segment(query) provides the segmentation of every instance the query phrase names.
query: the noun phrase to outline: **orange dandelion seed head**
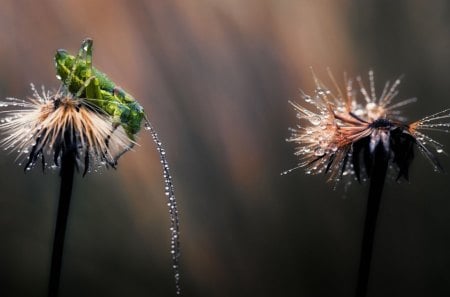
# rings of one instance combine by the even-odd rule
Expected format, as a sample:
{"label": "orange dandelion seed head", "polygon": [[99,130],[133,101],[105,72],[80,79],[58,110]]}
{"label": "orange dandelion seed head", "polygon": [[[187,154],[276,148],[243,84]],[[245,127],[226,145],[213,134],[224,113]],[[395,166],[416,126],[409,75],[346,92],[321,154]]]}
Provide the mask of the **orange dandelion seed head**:
{"label": "orange dandelion seed head", "polygon": [[4,116],[0,121],[0,129],[5,136],[0,142],[4,150],[18,151],[18,157],[26,160],[25,170],[30,170],[40,158],[44,166],[46,165],[46,157],[50,156],[53,160],[54,165],[58,166],[62,154],[69,146],[76,151],[77,166],[83,168],[85,174],[91,165],[96,166],[115,166],[119,157],[134,145],[129,139],[122,127],[114,124],[111,117],[82,98],[75,98],[69,93],[59,90],[55,92],[46,91],[43,87],[40,94],[32,84],[33,96],[27,100],[8,98],[0,104],[5,110],[0,111]]}
{"label": "orange dandelion seed head", "polygon": [[330,80],[334,86],[333,90],[327,87],[313,74],[316,86],[313,94],[309,95],[302,92],[301,96],[307,105],[290,102],[296,112],[299,123],[296,128],[291,128],[291,137],[286,141],[296,143],[295,155],[299,157],[298,165],[285,173],[301,167],[309,174],[330,173],[329,179],[337,182],[344,176],[353,176],[360,180],[362,174],[370,178],[374,152],[379,147],[383,150],[385,155],[398,171],[397,179],[402,178],[408,179],[408,171],[414,155],[414,149],[417,145],[438,171],[443,170],[434,154],[433,149],[438,153],[443,152],[442,145],[418,130],[439,130],[448,132],[450,123],[444,121],[450,119],[450,110],[446,110],[412,123],[408,123],[398,109],[410,103],[415,102],[415,98],[394,102],[395,98],[398,94],[399,78],[392,83],[387,81],[379,97],[376,92],[373,71],[369,71],[369,88],[365,86],[361,77],[356,77],[356,83],[351,79],[345,79],[345,89],[340,87],[329,71]]}

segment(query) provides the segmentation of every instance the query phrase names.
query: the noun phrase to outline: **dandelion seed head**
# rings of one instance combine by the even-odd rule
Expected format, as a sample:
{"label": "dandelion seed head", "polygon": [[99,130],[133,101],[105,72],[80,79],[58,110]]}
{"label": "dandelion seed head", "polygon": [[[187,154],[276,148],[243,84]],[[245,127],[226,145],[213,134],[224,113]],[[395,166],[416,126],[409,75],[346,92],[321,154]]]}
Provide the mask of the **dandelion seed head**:
{"label": "dandelion seed head", "polygon": [[113,123],[111,117],[82,98],[76,98],[68,92],[61,89],[53,92],[42,88],[40,94],[32,84],[32,96],[26,100],[14,98],[8,98],[0,104],[2,117],[0,123],[0,130],[4,136],[0,141],[0,145],[5,149],[18,154],[17,158],[24,160],[26,169],[31,169],[41,159],[43,165],[46,166],[48,157],[53,160],[53,164],[48,164],[50,168],[59,166],[59,161],[67,143],[65,135],[70,135],[70,143],[75,147],[78,168],[82,168],[86,174],[90,166],[94,168],[101,166],[114,167],[119,157],[134,145],[121,126]]}
{"label": "dandelion seed head", "polygon": [[301,97],[305,103],[290,102],[296,112],[299,121],[296,128],[291,128],[291,135],[286,141],[296,143],[295,154],[299,158],[299,162],[295,168],[304,168],[307,174],[328,173],[330,180],[337,182],[343,177],[349,180],[355,179],[362,180],[370,176],[371,164],[375,150],[379,147],[384,151],[392,166],[397,172],[397,179],[402,177],[408,180],[408,169],[414,155],[413,151],[416,146],[431,162],[436,170],[443,170],[433,152],[443,153],[443,146],[420,131],[427,130],[437,130],[446,132],[450,131],[450,108],[412,123],[406,122],[406,118],[402,116],[399,108],[416,101],[412,98],[395,102],[400,82],[400,78],[391,83],[385,83],[382,92],[377,94],[373,71],[369,71],[369,82],[367,88],[361,76],[355,79],[345,78],[343,87],[338,84],[330,71],[330,81],[334,88],[329,88],[313,74],[316,87],[312,95],[301,92]]}

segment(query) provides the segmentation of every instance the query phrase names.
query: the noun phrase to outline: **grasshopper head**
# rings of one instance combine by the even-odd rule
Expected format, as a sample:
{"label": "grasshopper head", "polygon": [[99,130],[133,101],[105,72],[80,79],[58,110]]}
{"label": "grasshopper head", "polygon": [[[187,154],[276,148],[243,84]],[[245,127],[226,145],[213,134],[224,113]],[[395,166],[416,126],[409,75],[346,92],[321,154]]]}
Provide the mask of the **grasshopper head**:
{"label": "grasshopper head", "polygon": [[69,54],[68,53],[66,50],[62,49],[58,49],[56,52],[55,57],[55,62],[56,68],[63,66],[67,66],[67,61],[70,60],[70,61],[73,60],[74,57]]}
{"label": "grasshopper head", "polygon": [[66,50],[62,49],[58,49],[56,52],[55,57],[55,61],[60,61],[64,60],[67,56],[69,56],[68,52]]}

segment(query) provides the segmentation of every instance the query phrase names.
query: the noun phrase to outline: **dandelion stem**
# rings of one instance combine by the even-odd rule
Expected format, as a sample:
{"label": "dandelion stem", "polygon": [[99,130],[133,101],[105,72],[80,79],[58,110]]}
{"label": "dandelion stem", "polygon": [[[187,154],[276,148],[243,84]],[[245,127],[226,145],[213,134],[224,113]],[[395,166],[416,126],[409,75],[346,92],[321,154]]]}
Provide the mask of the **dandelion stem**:
{"label": "dandelion stem", "polygon": [[65,136],[65,143],[61,158],[61,167],[60,174],[61,180],[59,202],[57,214],[57,218],[54,236],[49,283],[48,292],[48,297],[54,297],[58,296],[58,291],[59,287],[63,252],[65,235],[72,191],[74,174],[76,159],[76,147],[70,139],[70,131],[66,131]]}
{"label": "dandelion stem", "polygon": [[382,144],[380,142],[375,149],[372,166],[370,172],[370,184],[367,205],[366,215],[362,243],[361,247],[360,262],[356,294],[357,297],[366,297],[368,284],[374,239],[377,217],[380,205],[382,193],[388,166],[388,156]]}

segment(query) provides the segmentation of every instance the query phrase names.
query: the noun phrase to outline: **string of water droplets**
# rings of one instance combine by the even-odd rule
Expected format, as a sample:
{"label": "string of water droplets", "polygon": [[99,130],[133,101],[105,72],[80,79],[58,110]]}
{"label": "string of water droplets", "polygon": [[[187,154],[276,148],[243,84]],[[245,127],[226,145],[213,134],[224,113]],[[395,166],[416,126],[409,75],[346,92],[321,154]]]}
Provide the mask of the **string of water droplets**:
{"label": "string of water droplets", "polygon": [[165,195],[167,198],[168,202],[170,222],[171,226],[170,227],[171,239],[170,241],[171,245],[170,249],[172,260],[172,266],[174,274],[176,293],[178,296],[181,292],[180,281],[179,262],[180,254],[179,231],[179,222],[177,206],[172,179],[170,174],[168,162],[166,157],[166,153],[158,136],[156,132],[147,118],[144,126],[145,130],[149,131],[156,145],[160,158],[161,163],[163,168],[163,174],[165,186]]}

